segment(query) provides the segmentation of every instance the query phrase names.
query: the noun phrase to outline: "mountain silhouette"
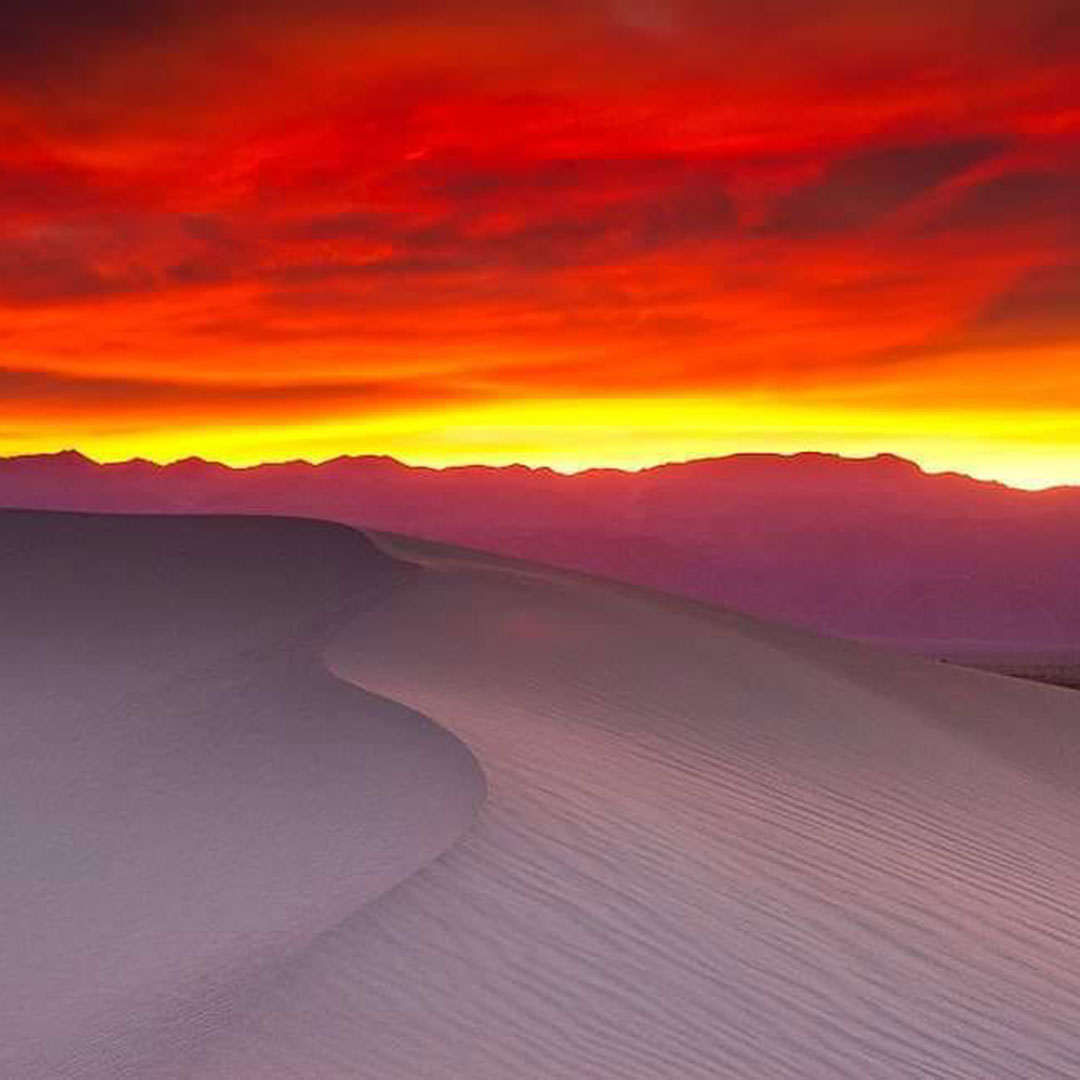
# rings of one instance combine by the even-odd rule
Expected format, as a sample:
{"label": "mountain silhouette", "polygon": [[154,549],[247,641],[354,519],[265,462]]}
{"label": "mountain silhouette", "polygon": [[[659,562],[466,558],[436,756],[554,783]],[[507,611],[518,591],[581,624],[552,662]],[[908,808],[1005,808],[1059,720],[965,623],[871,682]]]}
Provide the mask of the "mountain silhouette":
{"label": "mountain silhouette", "polygon": [[1066,646],[1080,643],[1080,488],[1027,492],[955,474],[928,475],[912,462],[890,455],[858,460],[811,452],[792,456],[751,454],[662,465],[638,472],[599,468],[572,475],[521,466],[413,467],[383,456],[341,457],[319,464],[298,461],[234,468],[192,457],[163,467],[141,459],[101,465],[75,451],[0,459],[0,506],[120,512],[270,513],[322,518],[445,541],[591,572],[841,634],[899,640]]}

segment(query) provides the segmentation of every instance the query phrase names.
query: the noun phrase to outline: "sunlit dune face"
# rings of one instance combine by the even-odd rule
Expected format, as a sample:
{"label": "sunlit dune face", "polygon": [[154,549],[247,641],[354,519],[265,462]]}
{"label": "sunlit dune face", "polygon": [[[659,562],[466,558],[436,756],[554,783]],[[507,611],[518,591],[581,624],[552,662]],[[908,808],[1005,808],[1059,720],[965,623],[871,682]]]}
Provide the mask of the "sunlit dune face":
{"label": "sunlit dune face", "polygon": [[0,12],[0,335],[0,453],[78,447],[99,457],[204,455],[235,462],[380,451],[418,462],[515,461],[572,469],[604,464],[628,466],[740,450],[898,451],[922,462],[1032,487],[1080,479],[1080,35],[1069,3],[773,1],[721,5],[685,0],[350,3],[229,0],[211,6],[156,0],[36,5],[16,0]]}

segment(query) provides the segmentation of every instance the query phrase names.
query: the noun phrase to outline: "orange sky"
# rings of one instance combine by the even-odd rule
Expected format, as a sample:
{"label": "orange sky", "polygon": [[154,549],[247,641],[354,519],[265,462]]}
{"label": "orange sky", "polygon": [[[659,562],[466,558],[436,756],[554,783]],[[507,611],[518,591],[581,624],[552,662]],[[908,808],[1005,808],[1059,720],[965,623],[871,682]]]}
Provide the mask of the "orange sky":
{"label": "orange sky", "polygon": [[753,0],[462,0],[230,0],[201,4],[176,0],[7,0],[0,24],[0,454],[76,447],[98,458],[207,456],[233,462],[377,452],[425,463],[522,461],[570,469],[600,464],[634,465],[743,450],[898,451],[932,469],[952,468],[1025,486],[1080,481],[1080,25],[1073,0]]}

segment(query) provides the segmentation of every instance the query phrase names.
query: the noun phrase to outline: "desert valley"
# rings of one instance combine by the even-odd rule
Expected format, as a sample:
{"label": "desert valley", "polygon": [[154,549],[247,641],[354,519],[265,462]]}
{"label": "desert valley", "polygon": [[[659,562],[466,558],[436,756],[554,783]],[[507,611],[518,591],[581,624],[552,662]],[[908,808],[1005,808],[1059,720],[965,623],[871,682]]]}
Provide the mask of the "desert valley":
{"label": "desert valley", "polygon": [[0,459],[0,505],[108,512],[291,514],[433,539],[604,576],[843,636],[881,641],[917,653],[1065,683],[1080,681],[1080,576],[1070,570],[1080,543],[1080,489],[1065,487],[1030,493],[953,474],[931,475],[892,455],[857,460],[823,454],[729,456],[630,472],[606,468],[570,475],[522,467],[415,468],[385,457],[344,457],[316,465],[301,461],[237,469],[193,458],[164,467],[138,460],[103,465],[73,452]]}

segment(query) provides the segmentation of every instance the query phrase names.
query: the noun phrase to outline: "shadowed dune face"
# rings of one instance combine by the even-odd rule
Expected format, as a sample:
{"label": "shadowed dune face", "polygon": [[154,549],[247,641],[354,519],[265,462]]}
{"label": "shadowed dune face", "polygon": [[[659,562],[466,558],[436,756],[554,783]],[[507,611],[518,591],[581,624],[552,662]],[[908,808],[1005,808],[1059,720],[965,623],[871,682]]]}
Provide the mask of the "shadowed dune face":
{"label": "shadowed dune face", "polygon": [[[216,1046],[201,1075],[215,1080],[500,1079],[907,1080],[914,1076],[1022,1080],[1075,1078],[1080,1033],[1080,790],[1075,782],[1080,720],[1074,695],[874,650],[588,579],[398,538],[381,538],[388,549],[427,570],[371,617],[362,614],[331,643],[328,659],[338,674],[425,712],[463,738],[484,765],[491,791],[477,826],[451,851],[323,939],[290,966],[274,991]],[[1018,728],[1035,749],[1017,757]]]}
{"label": "shadowed dune face", "polygon": [[404,588],[416,571],[381,554],[364,537],[345,527],[275,519],[159,519],[0,512],[0,909],[0,1000],[4,1001],[0,1072],[8,1080],[166,1075],[271,974],[278,962],[443,851],[470,824],[485,791],[481,772],[461,743],[408,709],[341,683],[326,670],[320,655],[323,639],[341,619]]}

